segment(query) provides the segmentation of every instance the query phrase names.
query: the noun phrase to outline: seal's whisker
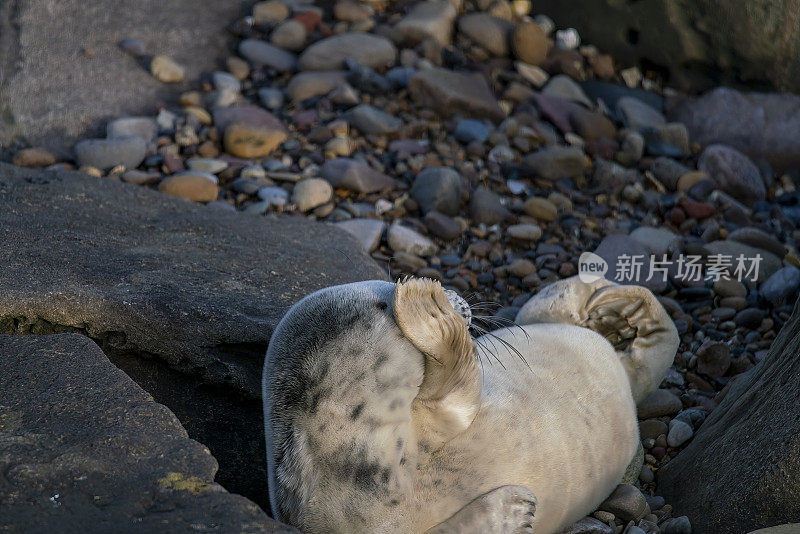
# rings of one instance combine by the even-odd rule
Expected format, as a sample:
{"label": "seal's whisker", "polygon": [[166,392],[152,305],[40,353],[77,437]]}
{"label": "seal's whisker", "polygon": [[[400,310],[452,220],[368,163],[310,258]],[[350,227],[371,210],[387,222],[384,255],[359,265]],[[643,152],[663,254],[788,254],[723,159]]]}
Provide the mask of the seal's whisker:
{"label": "seal's whisker", "polygon": [[495,316],[490,317],[490,316],[479,315],[475,314],[472,319],[477,319],[486,323],[495,328],[505,327],[511,329],[515,327],[519,329],[525,336],[528,341],[532,340],[529,333],[520,325],[513,321]]}
{"label": "seal's whisker", "polygon": [[[497,347],[491,337],[487,337],[486,340],[493,345],[491,349],[479,339],[475,339],[476,344],[481,346],[485,350],[494,357],[497,362],[504,368],[506,367],[502,363],[497,354]],[[483,336],[489,334],[487,330],[477,325],[473,325],[476,330]]]}
{"label": "seal's whisker", "polygon": [[[464,297],[467,301],[469,304],[470,300],[472,300],[481,298],[480,294],[476,292],[471,292]],[[491,301],[479,301],[475,303],[478,304],[487,303]]]}
{"label": "seal's whisker", "polygon": [[489,301],[479,301],[474,303],[470,303],[470,306],[476,308],[493,309],[497,309],[501,306],[499,304]]}
{"label": "seal's whisker", "polygon": [[509,351],[513,353],[524,362],[529,369],[531,368],[527,361],[519,350],[511,344],[505,340],[497,336],[490,332],[486,334],[490,337],[497,339],[500,343],[504,345]]}
{"label": "seal's whisker", "polygon": [[[497,354],[497,348],[493,341],[492,341],[490,337],[485,337],[488,342],[492,344],[492,348],[490,349],[480,341],[475,341],[482,347],[491,355],[492,355],[499,365],[504,369],[506,368],[503,363],[500,359]],[[491,364],[491,360],[487,360],[490,362]]]}
{"label": "seal's whisker", "polygon": [[486,304],[476,304],[474,305],[470,305],[470,308],[474,310],[485,311],[492,311],[496,309],[496,307]]}

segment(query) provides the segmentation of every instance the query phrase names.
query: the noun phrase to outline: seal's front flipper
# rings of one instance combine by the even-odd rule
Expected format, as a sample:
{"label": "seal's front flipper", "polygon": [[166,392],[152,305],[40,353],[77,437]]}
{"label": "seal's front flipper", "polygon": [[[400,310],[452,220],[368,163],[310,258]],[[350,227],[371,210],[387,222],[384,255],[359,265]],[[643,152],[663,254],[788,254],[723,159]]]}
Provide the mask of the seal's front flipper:
{"label": "seal's front flipper", "polygon": [[403,334],[425,357],[424,378],[412,406],[412,419],[418,435],[426,437],[426,448],[432,451],[466,429],[472,422],[480,408],[481,384],[475,346],[469,333],[466,319],[455,310],[438,282],[425,279],[410,279],[396,284],[393,303],[394,318]]}
{"label": "seal's front flipper", "polygon": [[537,500],[533,493],[525,487],[508,485],[500,487],[475,499],[448,519],[426,531],[425,534],[481,534],[485,533],[510,534],[533,534],[535,530],[535,515]]}

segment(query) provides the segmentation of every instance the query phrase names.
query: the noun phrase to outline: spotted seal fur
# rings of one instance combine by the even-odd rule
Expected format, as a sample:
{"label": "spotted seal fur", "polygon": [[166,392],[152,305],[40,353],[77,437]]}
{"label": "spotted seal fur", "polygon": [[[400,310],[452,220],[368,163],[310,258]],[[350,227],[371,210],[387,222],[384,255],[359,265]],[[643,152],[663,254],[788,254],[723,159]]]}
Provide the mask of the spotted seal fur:
{"label": "spotted seal fur", "polygon": [[588,285],[574,277],[554,284],[529,301],[518,314],[519,328],[502,328],[475,340],[469,335],[466,303],[445,293],[437,282],[418,278],[394,283],[374,281],[331,287],[309,295],[291,308],[274,331],[265,360],[263,388],[270,500],[274,516],[307,532],[519,533],[551,534],[591,512],[618,484],[639,443],[635,402],[654,389],[671,363],[678,345],[678,335],[671,320],[651,292],[639,287],[615,285],[602,280]]}

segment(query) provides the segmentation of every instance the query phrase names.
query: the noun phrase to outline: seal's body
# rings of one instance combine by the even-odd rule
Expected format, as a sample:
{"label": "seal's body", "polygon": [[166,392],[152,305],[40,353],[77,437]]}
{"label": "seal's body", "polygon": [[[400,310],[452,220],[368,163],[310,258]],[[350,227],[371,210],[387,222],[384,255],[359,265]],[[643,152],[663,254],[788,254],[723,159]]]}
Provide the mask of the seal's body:
{"label": "seal's body", "polygon": [[[436,282],[415,279],[403,283],[367,282],[329,288],[308,296],[292,308],[277,327],[269,346],[264,373],[264,398],[270,495],[274,516],[309,532],[554,532],[590,512],[616,487],[636,449],[638,434],[633,390],[629,377],[643,369],[664,375],[677,347],[677,334],[668,317],[649,291],[601,282],[575,290],[576,279],[560,282],[563,291],[542,292],[521,310],[549,307],[559,298],[558,312],[573,306],[573,315],[538,313],[535,324],[492,332],[492,337],[470,338],[466,321],[455,311]],[[548,318],[557,318],[559,324],[545,324]],[[594,325],[601,335],[585,325]]]}

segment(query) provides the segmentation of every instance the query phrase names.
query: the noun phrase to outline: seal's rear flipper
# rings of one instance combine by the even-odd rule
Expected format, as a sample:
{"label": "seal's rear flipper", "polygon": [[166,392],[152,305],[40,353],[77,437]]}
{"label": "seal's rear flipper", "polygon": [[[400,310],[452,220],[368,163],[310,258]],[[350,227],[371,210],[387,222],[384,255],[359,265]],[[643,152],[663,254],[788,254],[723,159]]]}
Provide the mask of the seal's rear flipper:
{"label": "seal's rear flipper", "polygon": [[546,287],[523,306],[516,318],[517,324],[550,323],[564,323],[586,327],[603,335],[616,349],[628,375],[634,399],[637,403],[658,387],[665,373],[673,361],[680,340],[673,322],[653,293],[641,286],[618,285],[603,279],[588,284],[583,282],[577,277],[571,277]]}
{"label": "seal's rear flipper", "polygon": [[427,530],[424,534],[481,534],[489,532],[501,534],[535,534],[535,515],[537,500],[533,493],[525,487],[508,485],[500,487],[485,494],[472,501],[445,521]]}
{"label": "seal's rear flipper", "polygon": [[666,372],[672,363],[680,342],[679,336],[672,320],[653,294],[646,287],[633,286],[609,286],[601,289],[594,293],[587,303],[588,320],[583,325],[600,333],[614,345],[628,374],[634,399],[638,403],[658,387]]}

